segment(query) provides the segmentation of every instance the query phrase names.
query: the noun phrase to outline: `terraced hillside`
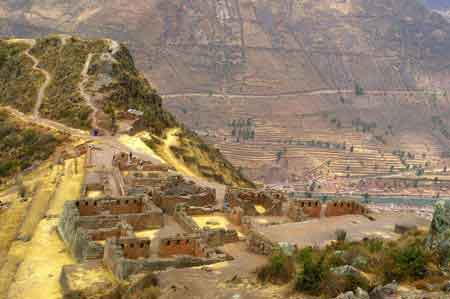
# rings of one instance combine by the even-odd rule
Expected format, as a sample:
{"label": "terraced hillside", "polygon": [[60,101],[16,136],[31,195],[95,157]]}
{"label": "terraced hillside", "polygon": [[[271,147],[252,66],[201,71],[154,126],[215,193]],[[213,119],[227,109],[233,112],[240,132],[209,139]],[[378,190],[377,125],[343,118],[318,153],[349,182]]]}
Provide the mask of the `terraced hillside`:
{"label": "terraced hillside", "polygon": [[[287,178],[290,184],[301,187],[307,182],[314,179],[357,178],[413,172],[419,169],[441,169],[449,164],[448,153],[450,139],[446,133],[447,124],[440,123],[449,114],[449,99],[445,94],[406,93],[397,95],[369,94],[358,96],[344,93],[340,96],[329,95],[287,96],[280,99],[274,98],[221,98],[209,96],[199,99],[192,97],[185,97],[182,105],[177,99],[166,99],[165,104],[181,119],[190,126],[198,128],[209,142],[216,145],[227,158],[237,166],[243,167],[249,177],[270,183],[284,183]],[[209,117],[192,119],[191,115],[196,110]],[[208,102],[209,109],[201,103]],[[191,111],[185,105],[193,107]]]}

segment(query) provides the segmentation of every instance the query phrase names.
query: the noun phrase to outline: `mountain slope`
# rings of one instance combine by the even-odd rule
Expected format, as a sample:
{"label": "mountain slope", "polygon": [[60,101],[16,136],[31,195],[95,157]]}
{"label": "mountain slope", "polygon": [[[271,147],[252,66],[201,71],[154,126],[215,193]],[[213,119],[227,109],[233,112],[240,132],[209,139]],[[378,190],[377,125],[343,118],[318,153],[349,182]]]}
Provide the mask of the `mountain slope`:
{"label": "mountain slope", "polygon": [[[447,87],[448,70],[447,66],[450,26],[443,18],[430,12],[416,0],[391,0],[371,1],[367,0],[273,1],[228,0],[208,1],[192,0],[180,2],[173,0],[134,1],[132,6],[122,1],[29,1],[2,1],[0,8],[3,24],[0,34],[14,35],[45,34],[50,31],[76,33],[86,36],[97,37],[108,36],[128,43],[140,67],[162,93],[204,92],[258,94],[275,94],[305,90],[353,88],[354,82],[358,81],[367,89],[411,89],[434,86]],[[170,83],[177,79],[177,85]]]}
{"label": "mountain slope", "polygon": [[[127,48],[109,39],[95,40],[86,40],[64,35],[59,35],[36,40],[28,39],[13,39],[0,41],[0,67],[3,83],[0,96],[0,103],[14,108],[25,113],[31,113],[36,122],[51,120],[69,127],[81,129],[93,129],[107,135],[120,129],[121,125],[130,123],[126,111],[133,109],[142,113],[142,117],[138,117],[133,125],[136,132],[145,131],[150,134],[151,138],[163,139],[170,130],[177,129],[180,143],[185,144],[185,149],[191,149],[190,153],[180,157],[180,163],[191,169],[196,175],[206,177],[224,184],[247,186],[253,186],[226,161],[218,151],[206,145],[193,133],[186,129],[169,113],[162,108],[162,99],[137,70]],[[191,163],[185,162],[190,158]]]}
{"label": "mountain slope", "polygon": [[60,134],[52,134],[34,126],[30,127],[9,116],[7,112],[0,110],[0,183],[2,178],[8,177],[26,169],[37,163],[47,160],[68,137]]}
{"label": "mountain slope", "polygon": [[450,4],[448,1],[444,0],[426,0],[425,3],[425,5],[431,9],[440,10],[445,11],[450,9]]}

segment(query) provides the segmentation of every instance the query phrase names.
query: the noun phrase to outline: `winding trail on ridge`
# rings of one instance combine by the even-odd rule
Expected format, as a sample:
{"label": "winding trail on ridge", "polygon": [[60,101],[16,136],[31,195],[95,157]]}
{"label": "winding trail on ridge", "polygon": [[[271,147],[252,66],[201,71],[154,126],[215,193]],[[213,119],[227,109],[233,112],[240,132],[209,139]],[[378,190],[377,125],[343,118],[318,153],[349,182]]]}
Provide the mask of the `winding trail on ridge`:
{"label": "winding trail on ridge", "polygon": [[85,100],[87,104],[92,110],[91,116],[92,120],[92,127],[97,129],[98,125],[98,121],[97,117],[98,109],[94,104],[92,100],[92,98],[86,91],[86,84],[88,83],[89,79],[88,71],[94,55],[95,54],[89,53],[87,57],[83,68],[81,74],[81,79],[78,86],[81,95]]}
{"label": "winding trail on ridge", "polygon": [[40,61],[34,56],[30,52],[36,44],[36,40],[32,39],[11,39],[7,41],[10,43],[25,43],[29,45],[29,48],[22,53],[32,60],[34,64],[33,63],[32,69],[39,72],[43,74],[45,78],[45,81],[39,89],[37,99],[35,105],[33,109],[33,117],[37,119],[39,118],[39,111],[45,96],[46,89],[51,84],[52,78],[49,72],[39,67]]}

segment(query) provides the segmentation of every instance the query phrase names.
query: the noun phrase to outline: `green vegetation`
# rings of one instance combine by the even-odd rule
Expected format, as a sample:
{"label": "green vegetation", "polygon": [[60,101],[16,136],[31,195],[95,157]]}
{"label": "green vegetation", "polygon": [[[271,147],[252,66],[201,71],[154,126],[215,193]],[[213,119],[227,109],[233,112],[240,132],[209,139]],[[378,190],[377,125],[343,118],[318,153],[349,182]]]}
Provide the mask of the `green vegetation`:
{"label": "green vegetation", "polygon": [[365,92],[363,88],[359,83],[355,83],[355,95],[358,96],[362,96],[366,93]]}
{"label": "green vegetation", "polygon": [[368,291],[378,285],[388,283],[393,281],[413,283],[419,281],[423,283],[429,281],[444,281],[448,278],[445,273],[439,270],[439,253],[431,250],[426,245],[426,234],[421,232],[412,232],[395,241],[388,241],[377,238],[368,238],[359,242],[351,242],[345,241],[344,234],[340,232],[336,234],[339,240],[327,246],[323,249],[308,247],[294,253],[293,257],[287,258],[276,251],[267,265],[258,271],[258,276],[261,282],[287,282],[293,279],[295,291],[297,291],[327,298],[332,298],[341,293],[354,290],[359,287]]}
{"label": "green vegetation", "polygon": [[242,140],[246,141],[247,140],[254,140],[255,136],[255,132],[254,125],[251,119],[250,118],[246,120],[243,119],[233,120],[230,125],[232,129],[232,136],[236,138],[236,142],[238,142],[238,143]]}
{"label": "green vegetation", "polygon": [[[162,108],[162,99],[143,76],[137,71],[132,57],[127,48],[122,46],[114,57],[119,63],[114,63],[110,74],[114,81],[100,91],[108,94],[105,101],[114,106],[115,109],[123,110],[134,109],[143,112],[144,115],[137,127],[144,128],[161,137],[166,128],[177,127],[178,123],[173,116]],[[89,75],[98,75],[95,73],[102,69],[101,61],[91,65]]]}
{"label": "green vegetation", "polygon": [[327,274],[324,262],[324,255],[316,254],[312,248],[310,247],[304,249],[298,254],[297,259],[297,263],[300,268],[296,276],[295,289],[299,291],[303,291],[311,293],[315,293],[322,285],[323,281]]}
{"label": "green vegetation", "polygon": [[293,261],[281,250],[277,250],[270,258],[269,263],[258,270],[258,280],[265,282],[270,282],[276,284],[280,284],[289,282],[294,276],[295,270],[293,266]]}
{"label": "green vegetation", "polygon": [[1,111],[0,114],[0,177],[5,177],[10,176],[31,166],[37,161],[43,161],[49,158],[61,141],[51,134],[41,132],[35,129],[22,127],[8,117],[7,112]]}
{"label": "green vegetation", "polygon": [[32,69],[34,62],[23,53],[29,46],[26,44],[12,43],[10,44],[0,40],[0,104],[11,106],[25,113],[32,111],[35,102],[36,102],[39,86],[43,83],[44,79],[43,75],[39,72]]}
{"label": "green vegetation", "polygon": [[91,111],[80,94],[78,86],[81,79],[81,73],[86,60],[89,53],[100,53],[106,51],[107,47],[104,41],[100,41],[81,40],[73,38],[68,39],[64,46],[58,37],[47,37],[49,38],[39,39],[30,53],[40,60],[40,67],[48,71],[52,77],[52,81],[46,90],[46,97],[43,102],[41,109],[41,113],[43,117],[53,119],[70,126],[78,128],[86,129],[90,127],[89,118]]}
{"label": "green vegetation", "polygon": [[358,118],[356,120],[352,120],[352,127],[356,129],[358,131],[362,131],[363,133],[370,132],[377,128],[377,124],[374,122],[367,122]]}

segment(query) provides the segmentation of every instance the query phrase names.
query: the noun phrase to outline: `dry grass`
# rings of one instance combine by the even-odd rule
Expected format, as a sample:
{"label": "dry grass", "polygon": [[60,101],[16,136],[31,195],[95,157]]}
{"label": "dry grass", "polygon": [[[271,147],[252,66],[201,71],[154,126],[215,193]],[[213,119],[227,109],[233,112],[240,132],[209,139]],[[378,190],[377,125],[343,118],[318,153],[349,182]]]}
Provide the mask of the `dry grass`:
{"label": "dry grass", "polygon": [[[84,157],[79,157],[77,161],[78,172],[75,172],[75,159],[67,160],[64,166],[46,164],[23,178],[23,182],[32,198],[26,202],[20,202],[18,198],[13,198],[10,208],[5,211],[0,218],[0,224],[3,228],[0,232],[0,251],[1,255],[0,262],[1,269],[0,274],[0,298],[5,298],[9,289],[11,298],[39,298],[34,294],[42,294],[43,298],[60,298],[59,283],[59,272],[62,265],[73,262],[65,252],[65,248],[63,242],[59,240],[55,230],[57,219],[48,220],[43,219],[46,214],[59,215],[63,208],[64,202],[79,196],[84,173],[82,168]],[[18,237],[24,240],[31,239],[31,242],[13,241]],[[60,183],[56,189],[59,174],[64,174],[61,178]],[[24,289],[28,295],[24,297]],[[33,195],[31,191],[35,191]]]}
{"label": "dry grass", "polygon": [[60,272],[63,265],[71,264],[75,262],[65,248],[64,244],[59,238],[56,231],[57,219],[52,219],[48,220],[42,220],[39,224],[33,239],[27,247],[25,252],[23,261],[19,266],[8,294],[9,299],[30,298],[57,299],[62,298],[59,281]]}
{"label": "dry grass", "polygon": [[49,215],[58,215],[63,211],[64,203],[68,200],[73,200],[79,198],[81,190],[81,186],[84,178],[85,172],[83,167],[85,156],[83,156],[75,159],[78,161],[74,159],[70,159],[65,161],[64,170],[64,176],[62,176],[60,183],[56,191],[48,212]]}

